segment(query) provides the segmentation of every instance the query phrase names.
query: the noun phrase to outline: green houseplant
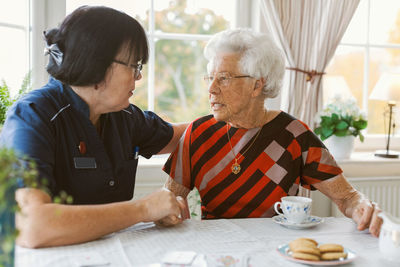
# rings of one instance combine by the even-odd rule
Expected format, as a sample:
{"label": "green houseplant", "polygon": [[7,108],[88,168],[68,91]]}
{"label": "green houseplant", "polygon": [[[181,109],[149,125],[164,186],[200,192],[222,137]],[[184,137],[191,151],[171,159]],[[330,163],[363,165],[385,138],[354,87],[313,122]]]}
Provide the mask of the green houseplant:
{"label": "green houseplant", "polygon": [[367,127],[367,121],[365,113],[361,112],[354,98],[344,100],[340,96],[336,96],[331,103],[324,107],[324,109],[317,116],[316,121],[318,126],[314,131],[323,141],[330,137],[334,135],[339,137],[350,136],[359,137],[360,141],[364,142],[364,137],[361,131]]}
{"label": "green houseplant", "polygon": [[0,223],[1,221],[0,230],[0,267],[9,267],[14,266],[14,242],[18,233],[15,229],[15,217],[14,215],[17,210],[17,205],[15,199],[15,190],[19,187],[24,186],[37,187],[36,181],[37,173],[32,162],[19,159],[13,150],[5,148],[0,148]]}
{"label": "green houseplant", "polygon": [[343,99],[339,96],[336,96],[331,103],[326,106],[317,116],[316,121],[319,126],[315,129],[315,133],[320,136],[321,139],[332,155],[337,159],[346,159],[350,158],[354,145],[354,140],[357,135],[362,143],[364,141],[364,137],[361,131],[367,127],[367,122],[366,115],[358,108],[355,98]]}

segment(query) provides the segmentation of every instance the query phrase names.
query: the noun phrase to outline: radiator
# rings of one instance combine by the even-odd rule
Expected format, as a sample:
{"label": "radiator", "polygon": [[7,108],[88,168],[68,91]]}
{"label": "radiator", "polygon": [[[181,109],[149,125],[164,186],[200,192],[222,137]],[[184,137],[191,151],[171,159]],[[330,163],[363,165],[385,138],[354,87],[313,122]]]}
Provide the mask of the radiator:
{"label": "radiator", "polygon": [[[400,217],[400,176],[396,176],[392,177],[372,177],[360,178],[362,177],[354,178],[348,178],[348,181],[358,190],[365,194],[369,199],[378,203],[382,210],[387,212],[396,217]],[[340,216],[340,213],[335,206],[333,209],[333,216]]]}

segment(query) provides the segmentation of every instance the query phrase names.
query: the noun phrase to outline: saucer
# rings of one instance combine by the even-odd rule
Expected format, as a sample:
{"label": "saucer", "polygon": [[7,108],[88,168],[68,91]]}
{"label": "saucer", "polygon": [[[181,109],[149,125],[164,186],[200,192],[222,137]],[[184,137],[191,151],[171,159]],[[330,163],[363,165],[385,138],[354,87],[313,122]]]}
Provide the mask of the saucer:
{"label": "saucer", "polygon": [[311,216],[306,219],[307,220],[301,223],[292,223],[288,222],[286,217],[283,215],[279,215],[272,217],[272,218],[274,222],[290,229],[303,229],[313,227],[325,221],[324,220],[324,219],[317,216]]}
{"label": "saucer", "polygon": [[353,261],[357,258],[357,256],[354,252],[349,249],[345,247],[343,252],[347,253],[347,257],[345,258],[341,258],[337,260],[319,261],[314,261],[298,259],[292,257],[292,253],[289,248],[289,244],[286,244],[278,246],[277,251],[279,254],[288,260],[299,263],[304,264],[311,265],[315,265],[319,266],[324,265],[339,265],[346,264]]}

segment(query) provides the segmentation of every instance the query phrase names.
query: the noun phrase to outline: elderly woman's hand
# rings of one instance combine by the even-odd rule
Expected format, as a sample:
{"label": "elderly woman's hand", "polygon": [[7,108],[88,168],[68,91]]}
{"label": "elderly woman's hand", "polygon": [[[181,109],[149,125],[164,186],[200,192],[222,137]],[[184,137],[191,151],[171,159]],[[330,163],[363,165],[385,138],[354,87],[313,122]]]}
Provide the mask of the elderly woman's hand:
{"label": "elderly woman's hand", "polygon": [[368,228],[370,232],[373,236],[378,237],[383,220],[377,216],[381,210],[376,203],[374,203],[367,199],[362,193],[358,191],[350,184],[348,182],[342,174],[341,174],[333,178],[313,185],[317,188],[317,189],[329,197],[338,207],[343,214],[348,217],[353,219],[357,224],[358,230],[364,230]]}
{"label": "elderly woman's hand", "polygon": [[368,228],[370,232],[373,236],[378,237],[379,235],[381,226],[383,221],[378,215],[381,210],[376,203],[372,202],[367,199],[364,199],[353,209],[352,218],[357,224],[358,230],[364,230]]}
{"label": "elderly woman's hand", "polygon": [[180,207],[181,211],[181,217],[173,216],[175,215],[170,215],[161,219],[161,220],[156,221],[155,223],[160,226],[172,226],[181,223],[183,220],[191,218],[190,217],[190,212],[188,206],[187,199],[182,198],[181,196],[177,196],[176,198]]}

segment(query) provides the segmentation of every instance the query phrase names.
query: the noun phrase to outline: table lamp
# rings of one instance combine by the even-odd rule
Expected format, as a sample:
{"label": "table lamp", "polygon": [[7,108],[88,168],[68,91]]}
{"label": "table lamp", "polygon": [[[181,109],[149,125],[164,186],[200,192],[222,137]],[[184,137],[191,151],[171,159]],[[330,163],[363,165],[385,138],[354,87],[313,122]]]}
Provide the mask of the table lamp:
{"label": "table lamp", "polygon": [[378,100],[387,101],[389,109],[389,126],[388,130],[386,150],[379,150],[375,152],[375,156],[389,158],[398,158],[400,153],[389,149],[390,145],[390,138],[392,130],[393,124],[392,125],[393,109],[396,105],[396,101],[400,101],[400,74],[394,73],[384,73],[379,80],[375,86],[369,98],[371,99]]}

